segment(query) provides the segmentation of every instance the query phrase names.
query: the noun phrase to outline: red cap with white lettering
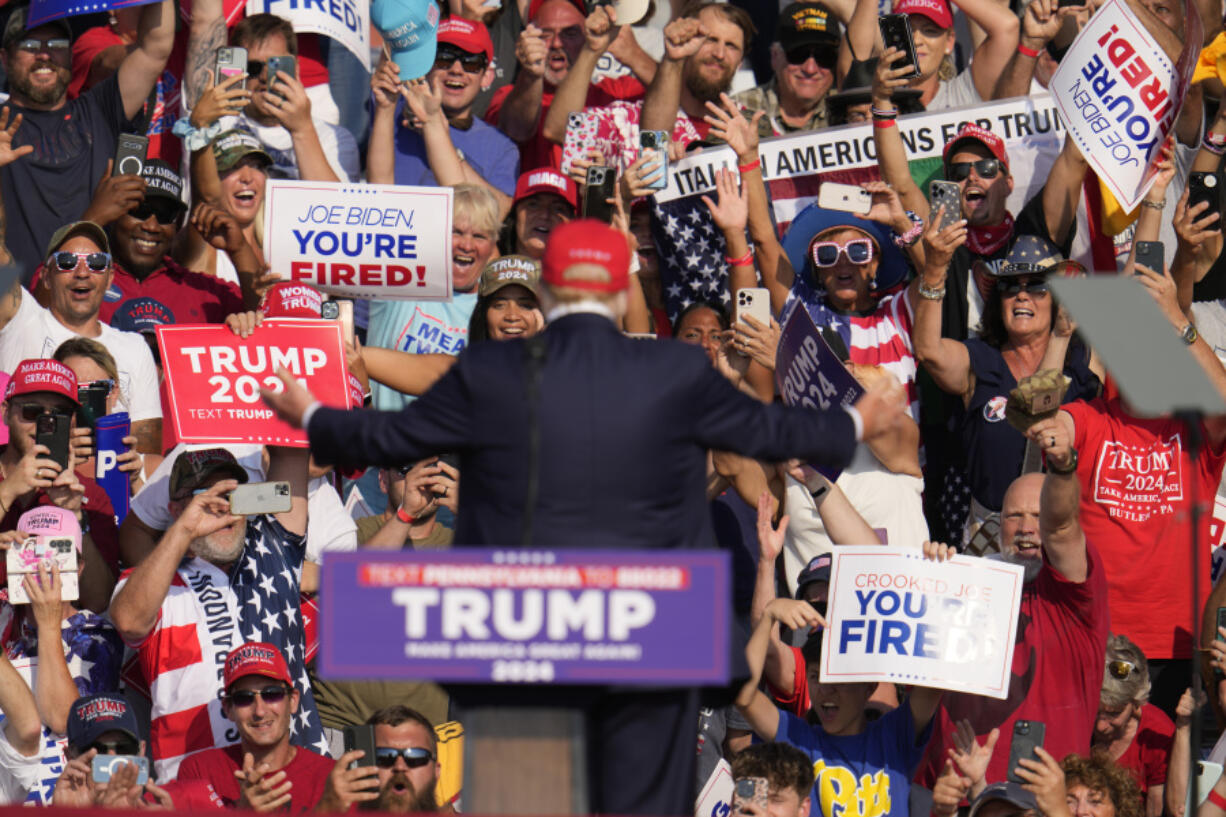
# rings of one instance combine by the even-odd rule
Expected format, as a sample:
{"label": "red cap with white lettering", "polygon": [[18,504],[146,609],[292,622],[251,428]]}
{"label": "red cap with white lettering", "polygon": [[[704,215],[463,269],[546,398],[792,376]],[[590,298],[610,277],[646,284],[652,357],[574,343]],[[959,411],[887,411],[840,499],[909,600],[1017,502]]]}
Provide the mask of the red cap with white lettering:
{"label": "red cap with white lettering", "polygon": [[[549,285],[612,294],[624,291],[628,287],[630,254],[626,238],[623,234],[605,223],[594,219],[579,219],[556,227],[549,236],[542,262],[543,269],[542,280]],[[591,270],[592,264],[604,271]]]}
{"label": "red cap with white lettering", "polygon": [[265,294],[260,303],[260,312],[267,318],[321,318],[323,297],[317,289],[306,284],[291,282],[279,282],[271,287]]}
{"label": "red cap with white lettering", "polygon": [[577,207],[578,194],[575,182],[557,171],[549,168],[540,168],[522,173],[517,181],[514,198],[514,204],[530,196],[540,193],[552,193],[562,197],[573,208]]}
{"label": "red cap with white lettering", "polygon": [[78,404],[77,389],[77,379],[73,371],[63,364],[53,359],[28,359],[20,362],[14,370],[5,391],[5,401],[17,395],[37,393],[53,393],[69,398],[74,404]]}

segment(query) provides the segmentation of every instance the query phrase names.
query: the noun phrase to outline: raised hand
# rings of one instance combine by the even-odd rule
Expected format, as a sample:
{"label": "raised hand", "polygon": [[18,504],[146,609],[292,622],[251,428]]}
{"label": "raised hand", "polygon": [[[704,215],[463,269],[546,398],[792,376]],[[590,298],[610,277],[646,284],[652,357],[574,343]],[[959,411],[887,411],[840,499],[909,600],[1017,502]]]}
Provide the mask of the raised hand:
{"label": "raised hand", "polygon": [[635,199],[652,195],[657,191],[647,185],[657,179],[662,170],[661,159],[655,150],[649,148],[641,151],[639,155],[633,163],[626,168],[619,181],[623,197],[631,201]]}
{"label": "raised hand", "polygon": [[516,43],[515,55],[521,69],[534,79],[539,79],[544,76],[548,51],[548,42],[543,32],[530,22],[520,34]]}
{"label": "raised hand", "polygon": [[991,730],[983,744],[979,743],[973,728],[968,720],[963,719],[957,722],[954,737],[954,746],[948,750],[949,757],[968,781],[968,787],[976,786],[983,781],[1001,731],[995,728]]}
{"label": "raised hand", "polygon": [[1035,794],[1040,813],[1046,815],[1058,815],[1067,812],[1065,777],[1063,770],[1053,756],[1040,746],[1034,750],[1039,759],[1021,758],[1014,772],[1024,782],[1021,787]]}
{"label": "raised hand", "polygon": [[610,48],[613,42],[619,35],[621,28],[617,26],[615,6],[610,5],[602,5],[595,8],[587,17],[584,24],[584,32],[587,49],[601,55]]}
{"label": "raised hand", "polygon": [[943,770],[933,787],[932,795],[933,799],[932,808],[932,814],[938,817],[952,817],[957,814],[960,802],[966,797],[971,785],[970,779],[959,774],[950,761],[946,760]]}
{"label": "raised hand", "polygon": [[209,126],[225,116],[237,116],[251,100],[251,94],[246,87],[246,75],[236,74],[225,79],[219,84],[215,84],[212,75],[207,78],[208,85],[192,110],[190,120],[192,127],[201,128]]}
{"label": "raised hand", "polygon": [[351,764],[364,757],[363,750],[354,750],[345,753],[339,758],[328,775],[324,791],[316,808],[319,813],[347,813],[354,804],[372,801],[379,797],[378,769],[371,765],[349,768]]}
{"label": "raised hand", "polygon": [[707,32],[698,19],[682,17],[673,20],[664,28],[665,48],[665,59],[675,62],[681,61],[696,53],[706,40]]}
{"label": "raised hand", "polygon": [[895,68],[891,67],[895,61],[905,56],[905,52],[893,47],[885,49],[879,57],[872,86],[872,106],[882,110],[892,110],[896,108],[892,96],[894,90],[907,86],[909,82],[908,75],[912,73],[913,69],[910,63]]}
{"label": "raised hand", "polygon": [[253,756],[249,752],[244,754],[243,768],[233,773],[240,786],[239,808],[265,813],[277,810],[290,803],[291,797],[292,781],[288,780],[284,769],[271,774],[267,764],[255,765]]}
{"label": "raised hand", "polygon": [[113,160],[108,160],[107,167],[82,218],[103,225],[112,223],[139,205],[144,199],[146,183],[141,176],[131,174],[112,176]]}
{"label": "raised hand", "polygon": [[193,497],[174,524],[182,527],[186,535],[193,541],[222,529],[242,519],[230,513],[228,493],[238,487],[238,481],[231,479],[219,481],[205,491]]}
{"label": "raised hand", "polygon": [[401,91],[401,83],[399,75],[399,66],[384,53],[381,58],[378,66],[371,76],[371,87],[376,109],[382,110],[393,109],[399,100]]}
{"label": "raised hand", "polygon": [[311,103],[303,85],[298,79],[284,71],[278,71],[267,89],[257,95],[255,105],[266,114],[273,117],[292,134],[314,127],[311,118]]}
{"label": "raised hand", "polygon": [[772,524],[771,493],[764,490],[759,497],[757,504],[757,515],[756,526],[759,545],[759,561],[775,562],[782,551],[790,518],[785,514],[776,525]]}
{"label": "raised hand", "polygon": [[745,315],[734,326],[736,349],[772,372],[775,370],[776,352],[781,334],[781,326],[772,318],[767,326],[761,325],[753,316]]}
{"label": "raised hand", "polygon": [[720,94],[720,106],[712,101],[705,102],[708,112],[703,118],[711,127],[711,135],[726,142],[736,153],[740,162],[749,163],[758,157],[759,132],[758,125],[765,112],[757,111],[752,114],[752,119],[747,120],[737,103],[725,93]]}
{"label": "raised hand", "polygon": [[433,82],[424,77],[404,83],[401,93],[406,102],[407,109],[415,121],[412,125],[419,128],[441,114],[442,109],[441,76],[436,76]]}
{"label": "raised hand", "polygon": [[1054,416],[1036,421],[1027,430],[1025,436],[1039,446],[1046,457],[1048,464],[1061,468],[1067,468],[1072,462],[1074,448],[1073,440],[1065,423]]}
{"label": "raised hand", "polygon": [[1178,202],[1173,223],[1180,249],[1198,263],[1212,263],[1221,252],[1223,242],[1220,213],[1209,212],[1210,202],[1202,201],[1193,206],[1188,206],[1189,192],[1185,189]]}
{"label": "raised hand", "polygon": [[825,627],[826,621],[808,601],[778,598],[770,602],[765,610],[765,614],[792,630],[801,631],[811,627]]}
{"label": "raised hand", "polygon": [[901,235],[911,228],[911,222],[896,191],[884,181],[869,181],[861,185],[862,189],[870,193],[871,199],[871,207],[865,218],[891,227]]}
{"label": "raised hand", "polygon": [[239,252],[247,242],[241,227],[232,215],[219,207],[215,207],[204,202],[199,202],[192,213],[190,222],[209,245],[219,250],[223,250],[232,255]]}
{"label": "raised hand", "polygon": [[718,204],[705,195],[700,198],[710,211],[714,222],[723,232],[744,231],[748,220],[748,204],[746,194],[739,182],[739,176],[727,168],[716,171],[715,176],[718,199]]}
{"label": "raised hand", "polygon": [[943,229],[939,229],[945,210],[943,203],[933,215],[923,234],[922,240],[924,249],[925,271],[929,276],[939,276],[945,273],[956,249],[964,244],[968,236],[967,222],[964,218],[950,224]]}
{"label": "raised hand", "polygon": [[13,146],[13,139],[23,120],[23,115],[18,113],[10,119],[10,109],[6,106],[0,108],[0,167],[10,164],[20,158],[33,152],[33,145],[26,145],[15,148]]}

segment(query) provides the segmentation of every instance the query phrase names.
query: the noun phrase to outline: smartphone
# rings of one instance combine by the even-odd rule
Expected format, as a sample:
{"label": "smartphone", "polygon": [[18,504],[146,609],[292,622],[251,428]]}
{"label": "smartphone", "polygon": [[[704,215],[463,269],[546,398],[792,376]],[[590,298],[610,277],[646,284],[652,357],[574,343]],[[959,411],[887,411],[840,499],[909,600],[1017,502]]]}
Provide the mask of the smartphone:
{"label": "smartphone", "polygon": [[588,150],[599,147],[596,137],[597,127],[597,118],[595,114],[584,112],[572,112],[568,114],[567,128],[564,139],[560,169],[563,175],[569,175],[573,160],[577,158],[588,160]]}
{"label": "smartphone", "polygon": [[362,724],[346,726],[343,731],[343,748],[345,753],[355,750],[360,750],[364,752],[363,757],[350,763],[350,770],[359,766],[375,766],[375,742],[373,725]]}
{"label": "smartphone", "polygon": [[275,89],[277,72],[281,71],[292,77],[297,78],[296,69],[296,57],[287,55],[270,57],[266,63],[265,80],[266,86],[280,97],[285,98],[285,94]]}
{"label": "smartphone", "polygon": [[602,165],[593,165],[587,169],[582,207],[582,216],[610,223],[614,213],[614,205],[607,201],[615,195],[616,172],[613,168]]}
{"label": "smartphone", "polygon": [[1159,241],[1137,241],[1135,255],[1135,264],[1142,265],[1162,276],[1164,269],[1164,244]]}
{"label": "smartphone", "polygon": [[94,429],[97,419],[107,414],[107,398],[109,394],[109,388],[104,384],[92,384],[78,387],[78,401],[80,405],[78,416],[84,425]]}
{"label": "smartphone", "polygon": [[659,166],[653,179],[647,186],[654,190],[661,190],[666,188],[668,183],[668,148],[670,137],[666,131],[654,130],[640,131],[640,149],[650,149],[655,151],[655,160]]}
{"label": "smartphone", "polygon": [[770,326],[770,312],[769,291],[764,288],[758,287],[756,288],[742,288],[737,290],[735,308],[735,322],[744,322],[745,316],[750,316],[761,325]]}
{"label": "smartphone", "polygon": [[846,345],[843,341],[837,330],[829,326],[823,326],[820,331],[827,345],[840,362],[847,364],[850,360],[850,355]]}
{"label": "smartphone", "polygon": [[1208,202],[1208,208],[1195,217],[1198,221],[1213,213],[1221,213],[1221,206],[1219,177],[1216,172],[1191,172],[1188,177],[1188,185],[1189,194],[1188,205],[1189,209],[1202,202]]}
{"label": "smartphone", "polygon": [[97,783],[106,783],[124,764],[132,763],[138,766],[138,777],[136,783],[141,786],[148,782],[149,776],[149,765],[148,758],[144,756],[126,755],[111,755],[96,755],[93,759],[91,766],[93,781]]}
{"label": "smartphone", "polygon": [[912,71],[903,77],[910,78],[919,76],[917,56],[908,16],[904,14],[889,14],[880,16],[879,21],[880,29],[885,48],[894,47],[904,52],[904,56],[898,59],[891,67],[897,69],[911,64]]}
{"label": "smartphone", "polygon": [[[1226,607],[1217,607],[1216,624],[1216,628],[1226,628]],[[1226,641],[1226,636],[1224,636],[1219,632],[1215,632],[1215,640],[1220,641]]]}
{"label": "smartphone", "polygon": [[818,206],[824,209],[851,213],[861,215],[867,215],[871,208],[871,194],[857,185],[852,185],[830,182],[823,182],[819,189]]}
{"label": "smartphone", "polygon": [[215,67],[215,84],[219,85],[227,79],[236,75],[245,77],[247,73],[248,56],[245,48],[236,46],[232,47],[225,47],[218,49]]}
{"label": "smartphone", "polygon": [[737,814],[745,813],[742,808],[747,804],[757,806],[763,814],[767,811],[769,796],[769,786],[767,778],[757,777],[746,777],[735,780],[732,807],[732,813]]}
{"label": "smartphone", "polygon": [[149,141],[147,137],[135,134],[122,133],[118,136],[112,171],[112,176],[127,175],[140,176],[146,159]]}
{"label": "smartphone", "polygon": [[[1222,775],[1223,769],[1222,764],[1208,761],[1197,761],[1197,773],[1199,801],[1198,805],[1203,804],[1211,791]],[[1189,800],[1191,795],[1189,790]]]}
{"label": "smartphone", "polygon": [[240,484],[230,495],[230,513],[237,515],[252,515],[289,512],[292,505],[292,499],[289,482],[280,481]]}
{"label": "smartphone", "polygon": [[47,447],[50,451],[47,457],[60,464],[63,468],[67,468],[69,463],[69,440],[71,421],[70,415],[57,413],[42,414],[37,420],[36,427],[36,443]]}
{"label": "smartphone", "polygon": [[930,211],[933,218],[942,205],[944,209],[939,229],[943,229],[962,218],[961,203],[961,188],[957,183],[946,181],[932,181],[930,185]]}
{"label": "smartphone", "polygon": [[1025,781],[1015,774],[1020,759],[1037,759],[1035,748],[1043,745],[1045,730],[1045,725],[1042,721],[1019,720],[1014,724],[1011,742],[1009,763],[1007,773],[1008,781],[1025,785]]}
{"label": "smartphone", "polygon": [[657,334],[653,333],[624,332],[623,334],[628,338],[639,340],[657,340],[658,338]]}
{"label": "smartphone", "polygon": [[79,598],[78,556],[74,540],[67,537],[47,537],[39,536],[26,539],[21,545],[10,548],[6,553],[5,565],[7,574],[9,601],[13,604],[24,604],[30,601],[23,584],[25,574],[36,573],[40,564],[49,561],[54,561],[59,568],[61,584],[61,600],[71,601]]}

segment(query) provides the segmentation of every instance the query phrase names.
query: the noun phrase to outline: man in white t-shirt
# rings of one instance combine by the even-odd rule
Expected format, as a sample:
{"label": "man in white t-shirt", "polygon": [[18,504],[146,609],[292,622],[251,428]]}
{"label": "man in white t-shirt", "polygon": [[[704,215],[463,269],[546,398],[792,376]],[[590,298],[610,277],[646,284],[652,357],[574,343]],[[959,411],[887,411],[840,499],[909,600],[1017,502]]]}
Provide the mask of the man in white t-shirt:
{"label": "man in white t-shirt", "polygon": [[113,276],[108,240],[103,228],[92,222],[82,221],[62,226],[52,237],[44,257],[44,267],[33,298],[17,283],[0,301],[0,371],[9,373],[24,359],[51,358],[58,345],[78,335],[99,341],[110,352],[118,368],[120,401],[129,414],[139,452],[161,454],[162,420],[158,372],[149,348],[141,335],[114,329],[99,319],[101,304]]}
{"label": "man in white t-shirt", "polygon": [[0,651],[0,712],[4,713],[0,735],[0,805],[20,804],[29,790],[40,782],[42,771],[42,725],[32,691],[4,654]]}

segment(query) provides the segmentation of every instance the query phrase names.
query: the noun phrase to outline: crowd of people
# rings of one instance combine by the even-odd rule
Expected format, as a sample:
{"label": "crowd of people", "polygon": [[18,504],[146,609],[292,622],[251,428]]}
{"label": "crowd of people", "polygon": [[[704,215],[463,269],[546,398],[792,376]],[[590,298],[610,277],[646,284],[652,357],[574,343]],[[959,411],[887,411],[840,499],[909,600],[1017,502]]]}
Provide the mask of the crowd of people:
{"label": "crowd of people", "polygon": [[[320,571],[327,553],[478,545],[511,516],[505,507],[466,506],[475,489],[521,495],[517,473],[428,451],[426,426],[436,382],[466,411],[438,420],[440,439],[471,439],[506,456],[513,431],[478,395],[520,387],[488,361],[510,360],[558,325],[557,343],[588,344],[571,315],[644,339],[636,354],[704,375],[639,400],[705,443],[695,460],[653,473],[627,511],[678,547],[727,549],[734,572],[728,607],[744,623],[746,671],[661,744],[680,756],[666,783],[687,807],[726,764],[738,785],[732,808],[751,817],[931,815],[1082,817],[1226,816],[1226,738],[1193,746],[1193,723],[1209,710],[1226,726],[1226,587],[1215,554],[1226,520],[1226,418],[1141,417],[1051,288],[1051,279],[1088,274],[1072,257],[1075,235],[1108,197],[1070,134],[1016,214],[1008,206],[1017,180],[1005,138],[974,120],[977,105],[1043,94],[1076,35],[1103,4],[1043,0],[831,0],[785,3],[652,0],[643,7],[567,0],[376,0],[372,70],[332,39],[228,0],[160,1],[32,24],[25,4],[5,4],[0,53],[8,94],[0,109],[0,516],[0,550],[18,549],[33,536],[71,540],[76,573],[46,559],[0,588],[0,802],[80,807],[414,812],[462,809],[463,782],[484,772],[462,766],[463,709],[436,683],[322,679],[317,672]],[[264,198],[269,179],[452,188],[450,300],[355,299],[345,363],[369,410],[400,411],[362,426],[300,402],[292,418],[332,449],[179,442],[155,336],[161,325],[218,324],[249,338],[272,318],[324,319],[326,297],[266,263]],[[912,550],[939,564],[958,553],[1020,565],[1025,576],[1007,697],[999,699],[914,685],[829,682],[818,667],[836,548],[867,543]],[[1187,46],[1202,59],[1137,211],[1112,213],[1116,267],[1091,272],[1132,277],[1217,391],[1226,399],[1226,297],[1220,301],[1221,201],[1189,200],[1189,174],[1218,175],[1226,145],[1223,9],[1217,1],[1130,0],[1131,15],[1173,59]],[[849,125],[870,131],[875,160],[859,214],[809,205],[780,233],[760,153],[764,141]],[[802,308],[868,397],[804,436],[736,425],[780,396],[781,327]],[[684,272],[658,248],[666,231],[656,197],[675,163],[707,150],[732,150],[696,217],[722,261],[701,298],[669,299]],[[658,430],[578,412],[543,429],[559,445],[587,446],[593,424],[613,466],[656,444]],[[953,198],[933,200],[900,127],[912,116],[947,110],[967,112],[941,151],[936,179],[956,187]],[[100,435],[87,390],[130,423],[118,457],[122,502],[100,485]],[[549,547],[577,534],[600,546],[635,548],[635,538],[540,512],[533,541]],[[228,497],[241,483],[288,482],[289,508],[270,514],[233,514]],[[1058,408],[1019,418],[1009,397],[1040,382],[1058,384]],[[908,20],[914,57],[882,40],[878,19],[889,12]],[[652,502],[673,483],[705,480],[705,506]],[[114,165],[121,134],[148,137],[139,173]],[[770,306],[766,322],[732,311],[738,294],[761,287]],[[39,430],[48,415],[68,428],[66,457],[56,457]],[[1150,267],[1135,259],[1138,243],[1165,242],[1169,262]],[[1046,731],[1033,754],[1010,753],[1017,729]],[[585,189],[595,167],[617,178],[603,203]],[[219,51],[245,48],[245,71],[219,72]],[[346,730],[371,727],[373,756],[346,743]],[[1205,699],[1192,693],[1192,654],[1203,654]],[[844,468],[832,473],[805,458],[828,449]],[[1187,42],[1190,13],[1201,17],[1204,42]],[[1196,759],[1204,804],[1188,802]],[[470,344],[492,352],[466,366]],[[624,814],[653,809],[616,799]]]}

